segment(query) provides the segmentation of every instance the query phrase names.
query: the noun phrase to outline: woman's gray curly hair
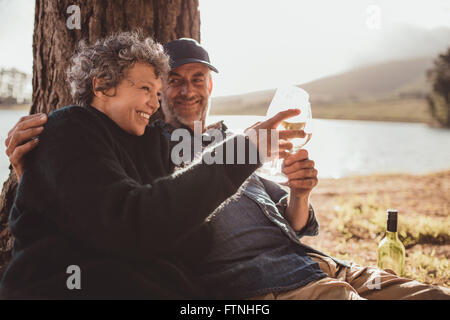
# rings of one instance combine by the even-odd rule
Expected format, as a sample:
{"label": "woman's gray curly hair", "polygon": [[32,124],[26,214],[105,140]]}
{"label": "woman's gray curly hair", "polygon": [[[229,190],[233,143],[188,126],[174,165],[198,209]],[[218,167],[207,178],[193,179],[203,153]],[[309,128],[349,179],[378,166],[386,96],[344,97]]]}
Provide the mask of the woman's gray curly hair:
{"label": "woman's gray curly hair", "polygon": [[138,30],[133,32],[122,32],[113,34],[103,39],[98,40],[94,45],[88,46],[84,41],[80,41],[77,51],[73,56],[69,67],[67,70],[67,79],[69,83],[72,97],[75,103],[82,106],[87,106],[91,104],[94,94],[94,88],[92,88],[93,78],[99,78],[103,80],[102,84],[95,89],[102,92],[111,88],[115,88],[124,77],[127,70],[137,62],[144,62],[150,64],[154,67],[156,77],[163,77],[169,72],[169,58],[164,52],[162,45],[156,42],[151,38],[144,38]]}

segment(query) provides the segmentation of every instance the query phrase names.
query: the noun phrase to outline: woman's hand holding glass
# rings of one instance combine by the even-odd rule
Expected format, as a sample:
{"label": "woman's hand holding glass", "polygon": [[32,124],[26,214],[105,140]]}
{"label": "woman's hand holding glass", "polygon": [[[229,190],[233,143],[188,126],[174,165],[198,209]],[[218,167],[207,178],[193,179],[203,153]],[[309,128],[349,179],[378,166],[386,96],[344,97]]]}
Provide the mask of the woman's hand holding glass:
{"label": "woman's hand holding glass", "polygon": [[[286,130],[301,130],[304,134],[300,137],[292,137],[289,141],[292,146],[292,153],[294,153],[301,149],[311,139],[312,133],[312,118],[308,92],[295,86],[279,88],[276,92],[267,112],[267,117],[272,117],[277,114],[288,108],[296,108],[301,111],[295,116],[283,120],[278,123],[280,127]],[[288,179],[282,172],[282,159],[286,158],[286,154],[265,164],[264,166],[258,170],[258,174],[264,178],[280,183],[286,183]]]}
{"label": "woman's hand holding glass", "polygon": [[[266,162],[276,158],[284,158],[290,155],[290,151],[293,147],[293,143],[288,140],[305,138],[306,136],[305,132],[300,129],[290,129],[280,130],[279,128],[281,123],[299,115],[300,111],[299,109],[290,109],[279,112],[263,122],[259,122],[248,128],[244,132],[257,147],[259,152],[260,157],[262,157],[263,162]],[[272,140],[276,138],[276,142]]]}

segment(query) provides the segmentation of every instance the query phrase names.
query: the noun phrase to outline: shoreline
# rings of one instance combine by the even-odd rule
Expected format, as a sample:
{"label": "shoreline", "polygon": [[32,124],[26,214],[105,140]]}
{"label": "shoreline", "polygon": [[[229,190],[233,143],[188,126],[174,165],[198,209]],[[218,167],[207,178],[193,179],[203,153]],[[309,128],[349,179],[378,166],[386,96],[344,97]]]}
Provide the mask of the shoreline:
{"label": "shoreline", "polygon": [[[379,117],[381,118],[374,117],[370,117],[336,116],[338,117],[320,115],[313,118],[315,119],[330,120],[348,120],[361,121],[384,122],[391,122],[408,123],[417,124],[421,123],[433,128],[445,128],[436,122],[432,120],[425,120],[406,118],[399,118]],[[27,111],[29,112],[31,105],[16,105],[12,106],[0,106],[0,111]],[[215,117],[226,116],[262,116],[257,114],[217,114],[211,111],[210,115]]]}
{"label": "shoreline", "polygon": [[12,105],[0,106],[0,111],[5,110],[5,111],[12,110],[16,111],[19,110],[29,111],[31,107],[31,104],[23,104],[19,105]]}
{"label": "shoreline", "polygon": [[[316,111],[316,116],[315,114],[314,119],[334,120],[349,120],[364,121],[387,122],[414,123],[421,123],[426,124],[432,127],[441,127],[436,123],[430,118],[417,118],[405,117],[379,116],[379,113],[376,113],[376,116],[364,115],[352,115],[348,111],[341,114],[327,115],[329,112],[321,110],[324,106],[318,106],[319,110],[313,110],[313,112]],[[232,113],[214,113],[214,106],[211,107],[210,115],[215,117],[226,116],[265,116],[258,112],[240,113],[238,114],[234,112]],[[18,110],[29,111],[31,107],[31,104],[22,104],[18,105],[8,105],[0,106],[0,111],[4,110],[7,111],[11,110],[18,111]]]}

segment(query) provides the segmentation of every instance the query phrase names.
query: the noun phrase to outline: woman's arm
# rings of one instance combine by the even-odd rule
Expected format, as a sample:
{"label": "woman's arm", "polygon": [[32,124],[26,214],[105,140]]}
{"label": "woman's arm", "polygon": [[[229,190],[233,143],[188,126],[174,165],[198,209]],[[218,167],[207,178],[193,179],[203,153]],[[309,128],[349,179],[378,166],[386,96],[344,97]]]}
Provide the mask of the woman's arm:
{"label": "woman's arm", "polygon": [[[142,185],[128,176],[117,158],[112,146],[102,134],[94,122],[89,119],[73,117],[56,125],[49,123],[41,137],[40,147],[35,150],[30,166],[25,173],[18,194],[23,198],[20,204],[32,209],[38,203],[45,204],[41,212],[55,222],[60,230],[90,247],[111,254],[143,259],[169,250],[172,244],[185,230],[200,224],[217,207],[225,200],[236,192],[240,186],[258,165],[213,165],[196,164],[177,174],[158,179],[150,184]],[[159,150],[154,150],[156,156],[150,161],[157,161]]]}

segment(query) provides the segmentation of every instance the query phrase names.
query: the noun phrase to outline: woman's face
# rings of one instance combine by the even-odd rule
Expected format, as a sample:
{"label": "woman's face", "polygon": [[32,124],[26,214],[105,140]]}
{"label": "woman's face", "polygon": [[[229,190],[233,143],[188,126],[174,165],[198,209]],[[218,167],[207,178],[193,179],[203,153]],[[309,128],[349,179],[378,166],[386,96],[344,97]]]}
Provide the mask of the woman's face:
{"label": "woman's face", "polygon": [[161,95],[162,83],[160,78],[156,78],[153,65],[137,62],[127,71],[123,80],[114,88],[107,90],[101,99],[102,103],[93,106],[103,112],[125,131],[131,134],[139,136],[144,134],[146,126],[148,125],[150,116],[159,109],[159,100]]}

